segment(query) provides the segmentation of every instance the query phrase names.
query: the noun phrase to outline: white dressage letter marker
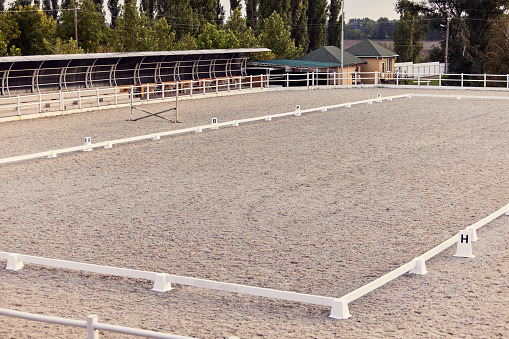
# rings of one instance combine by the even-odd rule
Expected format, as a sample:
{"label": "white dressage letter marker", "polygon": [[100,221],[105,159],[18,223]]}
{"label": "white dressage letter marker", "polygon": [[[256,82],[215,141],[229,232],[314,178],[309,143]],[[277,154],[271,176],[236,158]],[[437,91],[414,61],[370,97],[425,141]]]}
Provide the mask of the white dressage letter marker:
{"label": "white dressage letter marker", "polygon": [[301,114],[301,110],[300,105],[296,105],[295,112],[295,116],[300,116]]}
{"label": "white dressage letter marker", "polygon": [[470,258],[475,258],[475,257],[472,253],[472,234],[471,230],[463,230],[459,232],[458,237],[457,251],[455,255],[453,256],[457,257]]}
{"label": "white dressage letter marker", "polygon": [[[217,125],[218,121],[218,119],[216,118],[212,118],[212,125]],[[218,129],[218,127],[216,126],[214,126],[210,129]]]}
{"label": "white dressage letter marker", "polygon": [[[91,137],[85,137],[84,140],[84,145],[90,145],[91,143]],[[83,150],[84,152],[93,150],[91,148],[87,148]]]}

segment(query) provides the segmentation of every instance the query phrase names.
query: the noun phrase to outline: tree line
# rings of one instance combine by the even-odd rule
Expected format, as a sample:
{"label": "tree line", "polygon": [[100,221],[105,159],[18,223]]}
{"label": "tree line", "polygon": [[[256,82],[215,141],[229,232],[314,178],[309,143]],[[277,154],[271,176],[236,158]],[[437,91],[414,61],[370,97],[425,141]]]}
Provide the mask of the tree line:
{"label": "tree line", "polygon": [[483,74],[481,73],[504,74],[509,74],[509,17],[507,13],[509,6],[509,0],[429,0],[423,1],[397,0],[396,9],[400,16],[399,24],[394,32],[394,44],[395,52],[399,54],[398,61],[418,61],[423,45],[422,41],[430,31],[441,32],[442,39],[439,47],[433,49],[429,56],[429,60],[444,62],[447,43],[448,71],[452,73]]}
{"label": "tree line", "polygon": [[[279,1],[265,0],[230,0],[231,12],[227,21],[220,0],[141,0],[138,7],[136,0],[127,0],[121,5],[118,0],[109,0],[103,5],[103,0],[62,0],[60,4],[55,0],[25,0],[17,0],[5,9],[5,0],[0,0],[0,55],[22,55],[144,51],[254,47],[269,47],[273,52],[258,55],[258,58],[294,58],[327,44],[340,46],[341,36],[341,0],[283,0]],[[111,15],[111,22],[106,22],[106,9]],[[242,6],[245,6],[245,18],[241,13]]]}

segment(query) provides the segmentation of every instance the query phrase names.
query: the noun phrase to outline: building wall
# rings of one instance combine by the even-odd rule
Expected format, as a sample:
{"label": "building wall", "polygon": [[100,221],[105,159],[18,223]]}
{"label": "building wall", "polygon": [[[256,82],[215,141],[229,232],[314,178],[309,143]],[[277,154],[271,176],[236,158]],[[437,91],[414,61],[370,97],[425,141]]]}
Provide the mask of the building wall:
{"label": "building wall", "polygon": [[[379,81],[390,81],[394,79],[394,71],[395,57],[389,57],[371,58],[363,57],[362,59],[368,62],[365,65],[364,63],[362,72],[368,72],[372,73],[376,71],[379,72]],[[372,79],[366,79],[369,78],[374,78],[374,74],[363,74],[364,79],[362,81],[363,84],[374,84],[376,80]],[[383,69],[383,63],[385,63],[385,73],[382,75]]]}

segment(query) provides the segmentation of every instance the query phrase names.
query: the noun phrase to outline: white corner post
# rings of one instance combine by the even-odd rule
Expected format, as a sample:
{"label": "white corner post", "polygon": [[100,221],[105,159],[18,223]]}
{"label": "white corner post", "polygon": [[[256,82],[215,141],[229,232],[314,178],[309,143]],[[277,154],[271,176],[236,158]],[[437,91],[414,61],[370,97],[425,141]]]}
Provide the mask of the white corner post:
{"label": "white corner post", "polygon": [[171,290],[172,290],[171,284],[168,274],[159,273],[155,275],[154,284],[153,288],[151,289],[154,291],[161,292],[165,292]]}
{"label": "white corner post", "polygon": [[23,263],[20,259],[19,256],[20,255],[15,253],[11,253],[9,254],[8,255],[6,269],[9,270],[15,270],[15,271],[19,270],[23,268]]}
{"label": "white corner post", "polygon": [[88,315],[87,318],[86,322],[87,324],[87,338],[90,339],[99,339],[99,331],[95,329],[96,324],[98,323],[98,319],[97,315]]}
{"label": "white corner post", "polygon": [[374,78],[375,76],[375,85],[378,85],[378,71],[375,71]]}
{"label": "white corner post", "polygon": [[351,315],[349,312],[348,304],[346,300],[342,298],[340,299],[335,299],[332,304],[332,307],[331,312],[329,316],[331,318],[343,320],[343,319],[347,319],[351,317]]}
{"label": "white corner post", "polygon": [[463,230],[459,232],[458,236],[457,251],[455,255],[453,256],[457,257],[470,258],[475,258],[475,257],[472,253],[472,233],[471,229],[469,230]]}

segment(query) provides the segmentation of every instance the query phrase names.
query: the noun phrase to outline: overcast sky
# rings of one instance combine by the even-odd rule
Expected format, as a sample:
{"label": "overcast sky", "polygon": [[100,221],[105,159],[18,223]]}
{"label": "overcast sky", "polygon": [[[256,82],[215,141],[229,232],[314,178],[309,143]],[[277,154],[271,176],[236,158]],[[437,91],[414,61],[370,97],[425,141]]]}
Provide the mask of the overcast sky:
{"label": "overcast sky", "polygon": [[[381,17],[386,17],[390,19],[399,19],[399,15],[395,12],[394,7],[396,0],[344,0],[345,12],[345,16],[347,23],[349,18],[363,18],[367,17],[371,19],[376,21]],[[229,15],[229,10],[230,4],[229,0],[221,0],[227,16]]]}
{"label": "overcast sky", "polygon": [[362,18],[367,17],[376,21],[378,19],[381,17],[387,17],[390,19],[399,19],[399,15],[394,8],[395,0],[344,0],[345,12],[345,16],[347,20],[351,18]]}

